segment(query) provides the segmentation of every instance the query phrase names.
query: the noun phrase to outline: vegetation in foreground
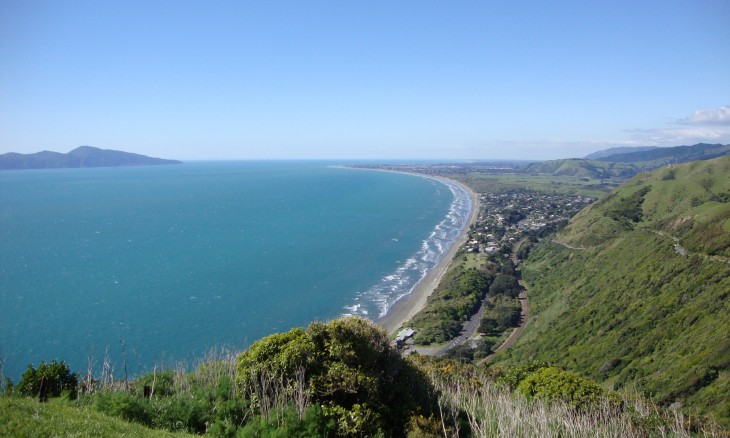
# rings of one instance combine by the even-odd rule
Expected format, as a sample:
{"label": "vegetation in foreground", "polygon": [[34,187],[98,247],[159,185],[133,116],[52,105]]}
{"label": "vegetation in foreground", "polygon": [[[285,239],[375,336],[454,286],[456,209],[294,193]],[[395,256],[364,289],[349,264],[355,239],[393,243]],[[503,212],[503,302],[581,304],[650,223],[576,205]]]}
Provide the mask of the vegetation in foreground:
{"label": "vegetation in foreground", "polygon": [[[403,357],[389,345],[387,333],[369,321],[357,318],[344,318],[262,338],[238,356],[226,355],[208,359],[191,373],[179,369],[155,371],[132,380],[100,386],[99,382],[82,379],[76,401],[67,391],[45,403],[20,395],[20,385],[0,398],[0,434],[4,436],[125,436],[185,436],[189,433],[229,437],[282,436],[484,437],[494,436],[720,436],[712,424],[691,422],[677,410],[660,409],[638,398],[627,398],[579,375],[545,363],[531,363],[517,367],[495,368],[478,367],[447,359],[418,356]],[[60,370],[59,377],[68,377]]]}

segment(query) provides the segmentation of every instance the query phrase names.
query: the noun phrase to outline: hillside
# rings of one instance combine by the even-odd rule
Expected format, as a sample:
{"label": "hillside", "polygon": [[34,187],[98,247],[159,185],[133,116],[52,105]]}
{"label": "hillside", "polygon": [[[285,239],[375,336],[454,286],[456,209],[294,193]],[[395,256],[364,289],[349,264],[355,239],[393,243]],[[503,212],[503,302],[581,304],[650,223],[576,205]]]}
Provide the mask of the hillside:
{"label": "hillside", "polygon": [[713,415],[728,428],[730,421],[730,304],[730,156],[657,170],[649,174],[641,174],[575,216],[564,230],[536,247],[523,267],[523,276],[530,286],[531,317],[523,337],[512,351],[502,356],[501,360],[514,363],[534,359],[550,361],[618,388],[636,389],[664,405],[680,403],[687,412]]}
{"label": "hillside", "polygon": [[626,180],[643,171],[651,170],[669,164],[674,165],[694,161],[713,159],[730,154],[730,145],[712,144],[697,144],[692,146],[629,148],[614,148],[588,155],[585,159],[561,159],[529,164],[520,168],[522,172],[529,174],[576,177],[594,179],[611,179]]}
{"label": "hillside", "polygon": [[28,398],[10,397],[0,397],[0,436],[7,437],[55,437],[59,436],[88,437],[134,436],[140,438],[188,438],[196,436],[183,432],[172,432],[165,430],[147,428],[139,424],[103,414],[88,407],[77,407],[58,399],[54,399],[47,403],[40,403],[36,400]]}
{"label": "hillside", "polygon": [[627,153],[613,154],[600,158],[596,158],[597,161],[620,163],[634,163],[641,167],[655,168],[667,164],[679,164],[699,160],[705,160],[719,157],[730,153],[730,145],[700,143],[692,146],[681,146],[656,148],[644,151],[636,151]]}
{"label": "hillside", "polygon": [[556,176],[563,176],[578,177],[596,179],[611,179],[616,178],[623,179],[627,179],[636,174],[636,168],[630,164],[620,163],[611,163],[582,159],[561,159],[543,162],[533,163],[522,168],[523,172],[531,174],[542,174]]}
{"label": "hillside", "polygon": [[658,148],[655,146],[646,146],[642,147],[616,147],[598,151],[587,155],[583,158],[590,160],[596,160],[613,155],[640,152],[651,150]]}
{"label": "hillside", "polygon": [[180,164],[180,161],[155,158],[143,155],[119,151],[101,149],[89,146],[81,146],[65,154],[51,151],[46,151],[30,154],[8,153],[0,155],[0,170],[27,169],[68,168],[133,166],[154,165]]}

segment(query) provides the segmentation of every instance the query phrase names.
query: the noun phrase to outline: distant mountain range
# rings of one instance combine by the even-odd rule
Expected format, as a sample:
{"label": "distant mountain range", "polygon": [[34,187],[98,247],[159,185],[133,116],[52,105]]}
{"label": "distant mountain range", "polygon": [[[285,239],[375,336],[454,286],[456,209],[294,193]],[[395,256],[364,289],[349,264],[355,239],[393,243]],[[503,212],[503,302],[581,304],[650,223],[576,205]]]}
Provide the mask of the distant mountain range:
{"label": "distant mountain range", "polygon": [[657,146],[641,146],[639,147],[616,147],[608,149],[595,152],[585,156],[584,159],[595,160],[613,155],[640,152],[651,150],[657,148]]}
{"label": "distant mountain range", "polygon": [[597,161],[614,162],[633,163],[648,167],[658,167],[668,164],[678,164],[686,162],[716,158],[730,153],[730,145],[700,143],[692,146],[683,146],[656,148],[640,151],[613,154],[596,159]]}
{"label": "distant mountain range", "polygon": [[181,161],[149,157],[144,155],[137,154],[114,150],[107,150],[89,146],[81,146],[65,154],[51,151],[44,151],[32,154],[8,153],[0,155],[0,170],[27,169],[70,168],[97,167],[138,166],[155,165],[181,164]]}
{"label": "distant mountain range", "polygon": [[562,159],[535,163],[525,166],[521,170],[527,173],[560,176],[572,176],[596,179],[607,179],[612,178],[627,179],[643,171],[655,169],[670,164],[674,165],[692,161],[707,160],[730,154],[730,145],[700,143],[692,146],[660,147],[628,148],[614,148],[594,153],[587,156],[594,159]]}

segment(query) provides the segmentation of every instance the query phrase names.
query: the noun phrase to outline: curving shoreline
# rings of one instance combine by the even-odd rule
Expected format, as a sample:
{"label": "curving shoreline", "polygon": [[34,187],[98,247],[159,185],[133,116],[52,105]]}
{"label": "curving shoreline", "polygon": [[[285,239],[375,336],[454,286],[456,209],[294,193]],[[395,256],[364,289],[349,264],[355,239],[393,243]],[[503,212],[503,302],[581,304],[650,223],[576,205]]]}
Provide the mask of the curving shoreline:
{"label": "curving shoreline", "polygon": [[448,179],[450,183],[456,184],[468,194],[472,206],[467,223],[464,228],[441,259],[414,287],[410,293],[404,296],[391,306],[386,315],[374,322],[390,333],[394,333],[424,307],[428,298],[438,286],[443,276],[451,264],[456,254],[466,241],[468,237],[470,226],[475,222],[479,212],[479,198],[472,190],[463,184],[452,179]]}

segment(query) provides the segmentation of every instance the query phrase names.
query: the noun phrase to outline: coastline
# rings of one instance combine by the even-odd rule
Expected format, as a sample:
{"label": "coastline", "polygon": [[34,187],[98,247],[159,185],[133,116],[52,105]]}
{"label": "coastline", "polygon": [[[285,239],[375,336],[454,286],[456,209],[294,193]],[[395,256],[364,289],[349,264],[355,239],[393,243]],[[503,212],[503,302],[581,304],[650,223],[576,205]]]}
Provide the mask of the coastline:
{"label": "coastline", "polygon": [[452,183],[457,185],[465,191],[471,200],[472,206],[468,220],[463,230],[454,241],[448,251],[441,259],[414,287],[410,293],[404,296],[391,306],[385,315],[374,322],[390,333],[395,333],[409,320],[425,306],[428,298],[438,286],[443,276],[451,264],[458,250],[466,243],[471,225],[475,223],[480,209],[478,196],[470,188],[459,182],[452,179],[447,179]]}

